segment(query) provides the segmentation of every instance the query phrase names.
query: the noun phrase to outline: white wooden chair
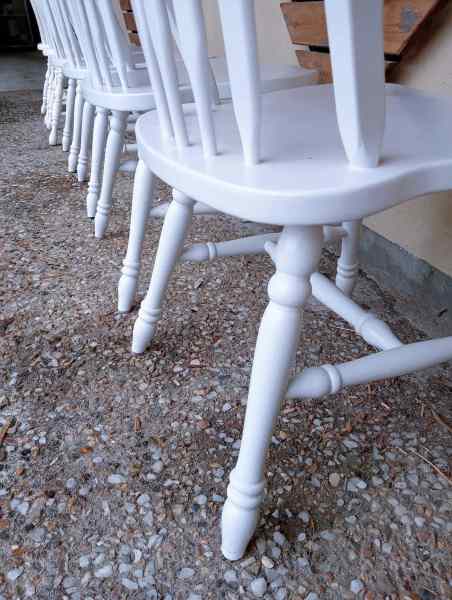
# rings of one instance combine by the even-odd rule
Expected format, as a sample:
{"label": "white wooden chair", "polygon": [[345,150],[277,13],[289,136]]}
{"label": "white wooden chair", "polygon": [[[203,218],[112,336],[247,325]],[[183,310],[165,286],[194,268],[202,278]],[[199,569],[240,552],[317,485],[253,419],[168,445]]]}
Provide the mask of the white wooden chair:
{"label": "white wooden chair", "polygon": [[[75,24],[78,36],[82,39],[89,70],[89,77],[83,84],[84,99],[97,106],[93,137],[93,150],[87,206],[88,215],[95,218],[95,234],[99,239],[105,234],[112,205],[112,194],[115,176],[119,168],[123,170],[135,170],[137,160],[130,160],[120,165],[121,156],[124,146],[124,138],[130,113],[145,112],[155,108],[154,93],[150,86],[147,70],[143,68],[143,57],[130,46],[117,1],[103,0],[90,1],[76,0],[73,4],[77,13]],[[294,67],[267,67],[263,84],[264,91],[303,85],[316,81],[316,72]],[[214,97],[229,98],[230,94],[226,62],[223,58],[210,59],[209,75]],[[193,97],[182,62],[178,59],[177,63],[179,88],[183,101],[191,101]],[[111,111],[111,118],[105,154],[103,175],[101,180],[102,149],[107,133],[107,117]],[[177,41],[177,28],[172,22],[172,34]],[[167,1],[166,6],[172,19],[171,3]],[[136,148],[130,146],[125,148],[136,152]]]}
{"label": "white wooden chair", "polygon": [[31,5],[36,18],[41,41],[37,46],[37,50],[41,51],[46,60],[47,65],[45,78],[43,88],[41,111],[41,115],[46,115],[49,84],[49,80],[51,77],[52,70],[51,57],[55,54],[55,50],[52,47],[52,42],[48,31],[46,22],[39,5],[39,0],[31,0]]}
{"label": "white wooden chair", "polygon": [[[420,195],[452,188],[452,101],[394,85],[385,86],[382,24],[383,0],[325,0],[335,86],[313,86],[260,95],[253,0],[219,0],[234,103],[212,106],[204,24],[200,0],[176,0],[173,6],[196,103],[183,106],[179,96],[169,21],[163,0],[131,0],[155,95],[157,110],[139,118],[136,127],[139,160],[135,186],[151,185],[157,175],[177,190],[165,217],[150,287],[134,327],[133,352],[142,352],[153,336],[170,276],[177,259],[203,260],[236,253],[238,241],[183,247],[196,202],[237,217],[284,226],[277,239],[258,235],[241,252],[254,252],[264,246],[276,266],[268,287],[270,301],[262,319],[257,340],[239,458],[231,476],[222,517],[222,552],[231,561],[242,557],[256,527],[264,489],[264,462],[283,397],[310,398],[336,393],[341,388],[407,373],[452,359],[452,337],[404,346],[384,323],[355,304],[336,285],[317,272],[320,255],[327,236],[345,233],[334,225],[346,221],[350,233],[363,217],[376,213]],[[311,295],[345,318],[363,338],[379,352],[347,363],[308,368],[290,379],[290,370],[300,338],[302,308]],[[147,194],[134,194],[130,236],[138,236],[151,204]],[[344,253],[346,261],[354,250],[350,247]]]}

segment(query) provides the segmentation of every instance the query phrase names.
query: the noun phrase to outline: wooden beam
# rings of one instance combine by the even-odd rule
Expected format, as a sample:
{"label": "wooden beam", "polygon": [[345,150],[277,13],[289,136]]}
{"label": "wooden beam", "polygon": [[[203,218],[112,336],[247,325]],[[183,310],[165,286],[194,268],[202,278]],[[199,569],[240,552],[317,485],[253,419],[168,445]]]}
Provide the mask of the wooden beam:
{"label": "wooden beam", "polygon": [[[441,0],[385,0],[384,13],[385,53],[394,57],[401,55],[411,38],[417,34],[423,23],[441,3]],[[310,46],[327,47],[328,43],[327,30],[323,2],[317,1],[305,1],[301,2],[285,2],[280,5],[293,43]]]}

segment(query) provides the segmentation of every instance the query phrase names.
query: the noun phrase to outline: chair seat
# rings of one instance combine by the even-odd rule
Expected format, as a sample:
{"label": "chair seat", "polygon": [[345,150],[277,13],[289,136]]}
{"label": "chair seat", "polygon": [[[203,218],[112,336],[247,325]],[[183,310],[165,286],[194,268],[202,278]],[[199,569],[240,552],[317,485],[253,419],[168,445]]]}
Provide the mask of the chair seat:
{"label": "chair seat", "polygon": [[[137,69],[129,74],[133,79],[129,82],[131,86],[128,91],[124,93],[117,80],[115,86],[112,90],[102,89],[97,86],[93,86],[89,81],[84,81],[83,94],[91,104],[103,106],[112,110],[128,110],[143,111],[150,110],[155,107],[153,94],[149,84],[148,74],[143,64],[143,68]],[[265,93],[277,90],[293,88],[310,85],[316,83],[318,78],[317,71],[286,65],[278,65],[264,64],[261,68],[261,89]],[[228,72],[225,57],[212,57],[210,61],[221,99],[229,99],[231,95]],[[188,82],[188,77],[181,60],[177,62],[183,102],[191,102],[193,98]]]}
{"label": "chair seat", "polygon": [[325,224],[365,217],[420,195],[452,187],[452,102],[446,98],[434,97],[402,86],[390,85],[386,87],[386,131],[383,143],[382,160],[377,169],[358,169],[350,166],[345,155],[337,124],[332,85],[304,87],[266,94],[262,99],[262,127],[261,142],[263,161],[254,167],[244,165],[240,141],[232,106],[224,103],[215,110],[214,118],[220,156],[205,159],[201,148],[199,128],[193,103],[184,107],[191,146],[178,151],[173,140],[162,140],[156,112],[143,115],[135,124],[139,155],[153,172],[170,185],[195,199],[226,213],[253,221],[284,225],[297,224]]}

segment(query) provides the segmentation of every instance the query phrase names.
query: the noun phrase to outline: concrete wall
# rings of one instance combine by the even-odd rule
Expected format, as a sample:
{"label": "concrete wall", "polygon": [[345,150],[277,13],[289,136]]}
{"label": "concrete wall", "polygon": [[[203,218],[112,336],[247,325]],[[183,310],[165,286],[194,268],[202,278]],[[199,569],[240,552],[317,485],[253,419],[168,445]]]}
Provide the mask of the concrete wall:
{"label": "concrete wall", "polygon": [[[366,223],[369,228],[445,273],[452,276],[452,193],[443,193],[428,197],[416,199],[404,205],[368,219]],[[448,5],[435,21],[435,32],[430,41],[416,59],[407,62],[399,69],[397,80],[411,86],[446,94],[452,96],[452,6]],[[279,6],[279,0],[255,0],[259,34],[260,56],[262,61],[292,64],[297,64],[295,55]],[[217,3],[211,0],[203,0],[208,18],[210,51],[215,54],[223,54],[221,34],[216,9]]]}

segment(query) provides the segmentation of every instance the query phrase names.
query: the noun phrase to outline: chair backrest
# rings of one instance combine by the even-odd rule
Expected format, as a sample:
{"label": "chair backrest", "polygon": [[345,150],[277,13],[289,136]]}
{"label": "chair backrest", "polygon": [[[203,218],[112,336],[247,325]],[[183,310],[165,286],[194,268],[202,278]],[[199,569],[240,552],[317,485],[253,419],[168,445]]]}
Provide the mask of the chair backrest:
{"label": "chair backrest", "polygon": [[77,36],[81,41],[90,76],[96,86],[109,90],[119,86],[125,92],[136,85],[137,65],[128,38],[122,15],[117,0],[64,0],[69,7],[70,17]]}
{"label": "chair backrest", "polygon": [[66,59],[70,66],[77,69],[85,68],[85,61],[80,41],[77,36],[74,28],[71,16],[71,10],[72,0],[47,0],[50,4],[60,36]]}
{"label": "chair backrest", "polygon": [[34,0],[33,6],[39,14],[43,27],[46,32],[47,41],[47,45],[53,49],[57,58],[66,60],[66,53],[60,32],[54,12],[54,8],[49,0]]}
{"label": "chair backrest", "polygon": [[51,46],[47,29],[47,26],[43,16],[42,11],[39,0],[31,0],[31,5],[36,18],[37,23],[40,35],[42,45],[47,48],[50,48]]}
{"label": "chair backrest", "polygon": [[[385,107],[383,36],[383,0],[326,0],[327,18],[332,58],[337,118],[344,147],[350,164],[357,167],[374,167],[379,163],[381,143],[384,131]],[[235,115],[240,135],[245,164],[254,165],[260,161],[260,136],[262,125],[262,116],[254,0],[218,0]],[[132,0],[132,5],[155,96],[163,137],[173,137],[179,148],[189,145],[187,128],[178,88],[174,54],[172,50],[171,15],[168,11],[168,0]],[[199,121],[202,147],[207,158],[218,153],[214,125],[211,88],[208,79],[209,70],[206,29],[201,0],[172,0],[171,7],[177,27],[179,42],[192,87]],[[300,118],[310,118],[304,112],[300,104]]]}

